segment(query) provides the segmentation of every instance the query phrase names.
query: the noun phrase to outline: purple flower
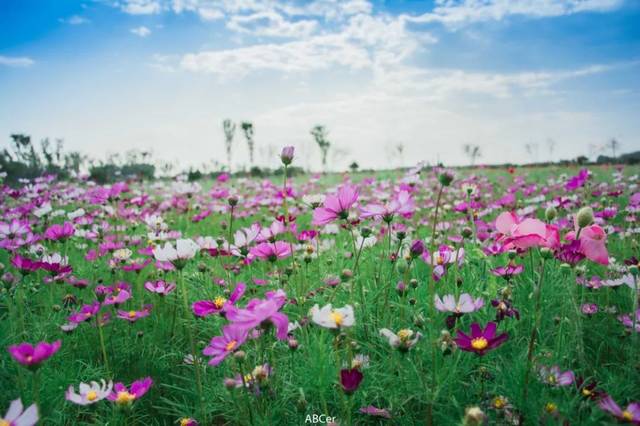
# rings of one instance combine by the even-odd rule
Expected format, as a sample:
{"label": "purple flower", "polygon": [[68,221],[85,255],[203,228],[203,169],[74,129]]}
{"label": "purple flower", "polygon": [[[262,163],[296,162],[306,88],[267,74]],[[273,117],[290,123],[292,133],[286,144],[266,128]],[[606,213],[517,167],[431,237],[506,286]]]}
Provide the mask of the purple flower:
{"label": "purple flower", "polygon": [[539,369],[540,378],[543,383],[548,384],[555,387],[562,386],[568,386],[574,383],[575,379],[574,373],[570,370],[562,372],[558,366],[553,366],[549,367],[545,366],[541,366]]}
{"label": "purple flower", "polygon": [[101,304],[96,300],[93,304],[89,305],[83,305],[79,311],[72,314],[67,319],[72,323],[78,324],[92,319],[99,311]]}
{"label": "purple flower", "polygon": [[270,262],[274,262],[279,259],[285,258],[291,256],[291,245],[285,242],[281,241],[277,241],[272,243],[268,242],[264,242],[257,245],[250,250],[250,254],[251,256],[265,260],[269,260]]}
{"label": "purple flower", "polygon": [[440,281],[447,271],[449,265],[457,262],[459,268],[464,264],[464,249],[460,248],[456,250],[446,245],[442,245],[431,255],[426,249],[422,255],[422,259],[428,264],[432,266],[432,276],[435,281]]}
{"label": "purple flower", "polygon": [[319,207],[314,210],[312,224],[318,226],[325,225],[337,219],[346,220],[349,215],[349,209],[357,202],[359,195],[357,187],[350,185],[345,185],[340,187],[337,194],[327,195],[324,201],[323,207]]}
{"label": "purple flower", "polygon": [[154,383],[150,376],[133,382],[129,389],[121,382],[116,383],[113,387],[113,391],[107,398],[111,401],[115,402],[119,405],[129,405],[147,393],[147,392]]}
{"label": "purple flower", "polygon": [[11,356],[19,363],[26,366],[31,369],[35,369],[39,367],[41,363],[55,354],[61,348],[61,340],[58,340],[52,343],[40,342],[34,346],[28,343],[23,343],[16,345],[9,346],[8,350]]}
{"label": "purple flower", "polygon": [[292,163],[294,157],[294,153],[295,149],[293,146],[286,146],[282,148],[282,149],[280,157],[282,162],[284,165],[288,165]]}
{"label": "purple flower", "polygon": [[507,299],[495,299],[491,301],[491,305],[496,309],[496,321],[499,322],[505,319],[505,317],[520,319],[520,315],[518,310],[513,307],[513,303]]}
{"label": "purple flower", "polygon": [[340,372],[340,382],[343,389],[345,393],[350,394],[356,391],[362,381],[364,376],[359,370],[354,368],[355,369],[342,369]]}
{"label": "purple flower", "polygon": [[491,272],[493,275],[501,277],[508,281],[515,275],[522,273],[524,269],[524,265],[517,265],[510,263],[506,266],[503,266],[492,269]]}
{"label": "purple flower", "polygon": [[267,300],[256,299],[252,299],[247,305],[246,309],[237,309],[233,307],[229,307],[226,312],[226,315],[229,320],[240,327],[248,330],[260,325],[265,326],[274,325],[277,331],[276,335],[279,340],[284,340],[287,338],[288,324],[288,317],[279,311],[286,301],[286,296],[281,289],[276,292],[267,292],[266,296]]}
{"label": "purple flower", "polygon": [[198,301],[192,304],[192,312],[197,316],[202,317],[225,312],[229,307],[234,305],[243,295],[246,289],[246,285],[239,281],[236,287],[230,296],[228,300],[220,296],[211,301],[211,300]]}
{"label": "purple flower", "polygon": [[493,322],[489,322],[483,330],[478,323],[473,323],[471,326],[471,335],[468,335],[459,330],[458,331],[455,341],[459,348],[464,351],[474,352],[478,355],[482,356],[488,351],[496,348],[502,344],[508,339],[508,335],[505,333],[496,336],[497,323]]}
{"label": "purple flower", "polygon": [[597,313],[599,309],[597,304],[593,303],[586,303],[581,305],[581,312],[586,315],[590,316],[593,315]]}
{"label": "purple flower", "polygon": [[214,337],[208,346],[203,350],[203,354],[214,357],[209,362],[209,364],[215,366],[219,364],[230,354],[236,350],[246,341],[248,334],[248,330],[232,323],[231,325],[224,326],[222,330],[223,335]]}
{"label": "purple flower", "polygon": [[390,419],[391,415],[387,409],[384,409],[378,408],[372,405],[365,407],[361,407],[359,410],[360,413],[372,416],[381,417],[388,419]]}
{"label": "purple flower", "polygon": [[130,322],[134,322],[149,315],[151,310],[153,306],[151,305],[145,305],[143,310],[138,311],[132,310],[128,311],[118,310],[117,316],[118,318],[126,320]]}
{"label": "purple flower", "polygon": [[598,406],[603,410],[611,414],[620,421],[628,423],[640,423],[640,403],[634,402],[629,404],[623,411],[609,395],[605,395],[598,403]]}

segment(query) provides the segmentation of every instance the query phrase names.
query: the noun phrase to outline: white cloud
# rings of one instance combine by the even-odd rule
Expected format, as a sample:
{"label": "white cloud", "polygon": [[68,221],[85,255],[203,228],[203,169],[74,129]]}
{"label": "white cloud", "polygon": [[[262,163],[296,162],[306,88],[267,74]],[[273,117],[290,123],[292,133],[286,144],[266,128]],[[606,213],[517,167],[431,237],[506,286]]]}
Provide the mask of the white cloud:
{"label": "white cloud", "polygon": [[227,28],[234,31],[260,36],[294,38],[302,38],[308,36],[315,31],[319,23],[314,20],[300,20],[293,22],[284,19],[282,15],[274,11],[267,11],[263,12],[259,12],[248,15],[233,15],[227,23]]}
{"label": "white cloud", "polygon": [[141,27],[134,28],[130,30],[130,32],[140,37],[144,38],[150,35],[152,32],[150,29],[144,26],[139,26]]}
{"label": "white cloud", "polygon": [[58,20],[62,23],[65,23],[71,25],[77,25],[86,24],[91,22],[90,20],[84,17],[78,15],[74,15],[67,18],[62,18]]}
{"label": "white cloud", "polygon": [[124,0],[122,4],[120,4],[121,9],[126,13],[134,15],[142,15],[155,14],[160,13],[162,9],[162,5],[160,0]]}
{"label": "white cloud", "polygon": [[436,0],[437,6],[431,11],[418,16],[403,15],[410,21],[421,23],[438,22],[452,26],[468,23],[502,19],[512,15],[519,15],[539,18],[546,17],[553,17],[584,12],[603,12],[612,10],[622,5],[623,0]]}
{"label": "white cloud", "polygon": [[32,66],[35,62],[33,59],[26,57],[12,57],[4,56],[0,55],[0,66],[2,65],[12,67],[28,67]]}

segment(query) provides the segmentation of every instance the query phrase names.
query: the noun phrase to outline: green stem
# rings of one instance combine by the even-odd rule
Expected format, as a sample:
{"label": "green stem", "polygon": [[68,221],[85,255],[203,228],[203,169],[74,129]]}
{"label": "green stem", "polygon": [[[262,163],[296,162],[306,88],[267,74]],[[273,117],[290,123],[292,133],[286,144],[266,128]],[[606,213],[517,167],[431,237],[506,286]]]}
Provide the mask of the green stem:
{"label": "green stem", "polygon": [[533,352],[538,333],[538,329],[540,325],[541,317],[541,288],[543,280],[546,260],[543,257],[541,271],[538,282],[534,290],[535,309],[534,314],[534,323],[529,340],[527,356],[527,367],[525,373],[523,389],[523,396],[522,400],[524,403],[527,399],[530,374],[533,358]]}
{"label": "green stem", "polygon": [[104,364],[107,371],[107,376],[110,376],[110,372],[108,360],[105,346],[104,339],[103,330],[99,320],[99,315],[96,315],[95,320],[96,326],[98,330],[98,332],[100,343],[103,361]]}

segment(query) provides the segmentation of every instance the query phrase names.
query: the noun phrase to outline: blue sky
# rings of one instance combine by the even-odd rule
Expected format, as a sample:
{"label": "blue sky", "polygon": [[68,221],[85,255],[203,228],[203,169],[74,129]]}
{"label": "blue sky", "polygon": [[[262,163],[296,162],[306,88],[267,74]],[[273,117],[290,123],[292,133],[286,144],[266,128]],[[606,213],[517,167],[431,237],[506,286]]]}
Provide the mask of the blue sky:
{"label": "blue sky", "polygon": [[[319,153],[308,132],[315,123],[327,125],[333,145],[330,163],[338,170],[356,159],[364,168],[409,165],[420,160],[464,165],[463,143],[479,144],[486,163],[571,158],[581,154],[597,154],[610,137],[618,138],[624,152],[640,148],[640,3],[636,0],[438,0],[434,1],[300,0],[102,0],[98,1],[2,0],[0,8],[0,139],[7,146],[10,133],[23,132],[40,137],[64,138],[67,147],[99,158],[132,148],[151,149],[158,158],[180,162],[181,166],[224,161],[222,119],[251,120],[256,126],[257,163],[274,166],[278,149],[285,144],[296,145],[300,165],[319,168]],[[234,165],[248,164],[246,144],[237,133]],[[395,148],[405,146],[401,156]]]}

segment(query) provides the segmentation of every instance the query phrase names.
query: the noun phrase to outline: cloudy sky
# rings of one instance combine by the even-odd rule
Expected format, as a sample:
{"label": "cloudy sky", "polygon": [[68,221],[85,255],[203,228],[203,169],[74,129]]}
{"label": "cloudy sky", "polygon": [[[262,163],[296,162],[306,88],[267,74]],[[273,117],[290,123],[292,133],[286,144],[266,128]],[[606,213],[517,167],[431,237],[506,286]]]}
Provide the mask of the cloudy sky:
{"label": "cloudy sky", "polygon": [[[286,0],[103,0],[99,1],[3,0],[0,4],[0,145],[7,146],[10,133],[23,132],[36,138],[64,138],[66,147],[99,157],[133,148],[151,149],[157,158],[178,159],[183,166],[224,159],[223,118],[254,122],[258,164],[273,164],[279,146],[296,145],[301,165],[319,168],[319,152],[308,131],[314,124],[326,124],[332,144],[331,165],[340,169],[355,159],[364,167],[387,167],[424,161],[464,164],[463,144],[481,145],[483,163],[569,158],[596,152],[610,137],[616,137],[626,152],[640,147],[640,0]],[[233,164],[247,164],[247,147],[241,135],[237,133]]]}

